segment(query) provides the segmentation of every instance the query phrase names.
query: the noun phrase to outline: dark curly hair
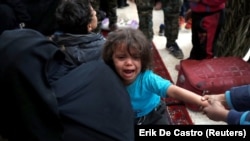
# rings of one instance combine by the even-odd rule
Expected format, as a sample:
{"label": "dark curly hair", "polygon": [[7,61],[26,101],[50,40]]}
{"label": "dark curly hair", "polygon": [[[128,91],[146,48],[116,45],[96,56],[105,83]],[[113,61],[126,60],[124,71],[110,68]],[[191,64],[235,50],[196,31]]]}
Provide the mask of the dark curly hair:
{"label": "dark curly hair", "polygon": [[107,65],[109,65],[113,70],[114,68],[114,64],[112,58],[115,48],[120,47],[126,47],[129,53],[131,52],[130,49],[134,48],[139,52],[142,65],[142,72],[146,70],[147,69],[152,69],[152,53],[151,48],[152,44],[150,43],[146,37],[140,30],[131,28],[122,28],[115,31],[109,33],[106,39],[106,43],[105,41],[102,57],[103,55],[103,59]]}

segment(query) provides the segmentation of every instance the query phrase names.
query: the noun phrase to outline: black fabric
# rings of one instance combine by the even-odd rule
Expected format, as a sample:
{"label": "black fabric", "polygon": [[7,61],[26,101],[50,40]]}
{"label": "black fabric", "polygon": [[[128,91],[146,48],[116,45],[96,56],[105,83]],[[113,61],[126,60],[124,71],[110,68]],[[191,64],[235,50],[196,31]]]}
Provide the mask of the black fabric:
{"label": "black fabric", "polygon": [[26,25],[27,28],[35,29],[36,30],[47,36],[51,35],[55,32],[57,28],[55,16],[55,12],[57,7],[62,0],[38,0],[40,1],[34,0],[20,0],[24,3],[31,18],[31,19]]}
{"label": "black fabric", "polygon": [[[0,4],[5,4],[9,6],[14,12],[16,14],[12,15],[15,16],[17,20],[18,23],[24,22],[25,23],[31,19],[27,11],[27,7],[25,5],[22,1],[23,0],[0,0]],[[7,14],[6,17],[8,16]]]}
{"label": "black fabric", "polygon": [[[76,131],[74,124],[70,123],[65,124],[66,128],[65,138],[70,138],[75,141],[80,141],[82,137],[87,138],[90,140],[101,138],[108,140],[130,141],[133,140],[132,133],[133,135],[133,114],[132,109],[127,92],[124,88],[119,79],[107,65],[100,61],[94,61],[81,65],[62,78],[52,84],[53,87],[57,96],[60,113],[63,118],[77,122],[77,127],[81,131]],[[81,136],[73,135],[81,132],[87,133]],[[64,82],[70,82],[73,84],[66,83]]]}
{"label": "black fabric", "polygon": [[30,19],[30,17],[25,6],[22,2],[21,0],[0,0],[0,26],[0,34],[5,30],[14,29],[19,28],[19,24],[21,23],[25,23],[29,21]]}
{"label": "black fabric", "polygon": [[2,91],[0,95],[0,131],[3,132],[3,136],[7,136],[10,140],[41,140],[56,141],[61,139],[63,128],[60,122],[59,112],[57,106],[57,101],[54,93],[46,80],[46,67],[48,60],[52,59],[53,56],[58,50],[51,42],[47,40],[43,36],[36,32],[23,30],[16,30],[14,31],[4,31],[0,38],[0,80],[0,84]]}
{"label": "black fabric", "polygon": [[0,34],[5,30],[14,29],[18,27],[17,25],[18,25],[13,9],[11,9],[11,7],[6,4],[1,4],[0,2],[0,20],[1,18],[0,23]]}
{"label": "black fabric", "polygon": [[79,140],[98,141],[102,138],[109,140],[129,141],[134,139],[133,118],[133,114],[128,95],[125,89],[115,74],[102,62],[90,62],[76,67],[72,66],[70,62],[65,62],[65,55],[58,49],[54,43],[50,41],[41,34],[31,29],[18,29],[20,30],[5,31],[0,37],[0,85],[2,91],[0,95],[0,135],[11,141],[23,140],[28,141],[37,141],[35,140],[54,141],[60,140],[67,141],[75,141]]}
{"label": "black fabric", "polygon": [[165,101],[162,100],[159,105],[148,114],[142,117],[138,118],[135,119],[135,124],[140,125],[169,125],[170,123],[170,122],[167,115],[166,110],[166,105]]}
{"label": "black fabric", "polygon": [[[57,7],[62,0],[31,0],[0,0],[0,24],[3,25],[0,29],[0,34],[2,29],[13,29],[17,28],[20,23],[24,22],[26,28],[30,28],[38,31],[47,36],[51,35],[57,30],[57,26],[55,16],[55,12]],[[8,6],[6,9],[6,5]]]}

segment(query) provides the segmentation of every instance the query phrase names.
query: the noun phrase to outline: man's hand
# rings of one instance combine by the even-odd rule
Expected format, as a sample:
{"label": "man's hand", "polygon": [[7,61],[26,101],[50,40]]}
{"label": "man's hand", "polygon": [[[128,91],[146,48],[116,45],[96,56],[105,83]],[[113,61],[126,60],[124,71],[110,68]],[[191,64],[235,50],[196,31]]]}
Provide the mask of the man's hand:
{"label": "man's hand", "polygon": [[209,105],[203,108],[203,111],[209,119],[216,121],[225,121],[226,123],[227,119],[227,116],[229,112],[229,110],[228,110],[222,105],[220,101],[214,100],[210,101],[209,99],[208,102],[209,100]]}

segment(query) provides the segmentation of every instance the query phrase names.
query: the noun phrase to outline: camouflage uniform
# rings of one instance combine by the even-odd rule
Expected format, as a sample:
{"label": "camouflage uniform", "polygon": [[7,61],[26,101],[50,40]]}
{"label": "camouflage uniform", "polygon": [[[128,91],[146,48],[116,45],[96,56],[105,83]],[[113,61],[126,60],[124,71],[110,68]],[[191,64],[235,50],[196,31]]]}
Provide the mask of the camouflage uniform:
{"label": "camouflage uniform", "polygon": [[168,44],[172,44],[177,40],[179,31],[179,15],[181,11],[181,7],[183,2],[182,0],[161,0],[162,2],[162,7],[164,14],[165,33],[166,39],[167,37],[167,42]]}
{"label": "camouflage uniform", "polygon": [[[164,18],[165,30],[164,34],[167,38],[167,42],[166,46],[167,50],[177,58],[182,60],[184,56],[183,53],[176,42],[179,32],[179,15],[181,11],[181,7],[183,2],[183,0],[161,0],[162,4],[162,8],[164,13]],[[154,7],[155,1],[156,0],[135,0],[136,4],[139,18],[139,28],[146,36],[149,40],[150,41],[152,41],[154,34],[153,28],[152,13]]]}
{"label": "camouflage uniform", "polygon": [[[164,13],[164,23],[166,28],[165,29],[165,36],[166,36],[169,43],[171,43],[175,42],[178,37],[179,27],[179,20],[178,22],[179,16],[179,12],[180,14],[182,4],[182,0],[161,0],[162,4],[162,8]],[[138,12],[139,20],[139,29],[146,35],[149,40],[152,40],[153,38],[154,33],[153,31],[152,12],[154,7],[155,1],[156,0],[135,0]]]}
{"label": "camouflage uniform", "polygon": [[[229,0],[226,2],[225,15],[224,24],[222,24],[221,30],[219,34],[217,39],[214,41],[216,42],[214,47],[215,55],[215,56],[219,57],[224,56],[237,56],[242,58],[245,56],[249,49],[250,41],[250,10],[248,9],[250,6],[249,0],[239,0],[235,1]],[[248,61],[249,63],[250,61],[250,57]]]}
{"label": "camouflage uniform", "polygon": [[154,35],[153,28],[152,13],[154,6],[154,2],[155,4],[154,0],[137,0],[135,1],[136,3],[138,13],[139,21],[139,28],[146,36],[149,40],[150,41],[152,41]]}
{"label": "camouflage uniform", "polygon": [[176,41],[178,39],[179,29],[179,16],[181,11],[181,7],[183,3],[183,0],[161,0],[162,4],[163,14],[164,12],[164,18],[165,30],[164,34],[167,39],[166,49],[175,57],[178,59],[183,59],[184,57],[184,55],[182,51],[179,47]]}

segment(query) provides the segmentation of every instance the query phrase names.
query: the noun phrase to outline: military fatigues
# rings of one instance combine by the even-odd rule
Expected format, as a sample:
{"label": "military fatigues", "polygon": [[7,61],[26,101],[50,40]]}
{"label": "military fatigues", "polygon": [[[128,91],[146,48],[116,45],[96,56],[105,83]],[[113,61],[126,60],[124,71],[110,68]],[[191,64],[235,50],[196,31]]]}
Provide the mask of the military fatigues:
{"label": "military fatigues", "polygon": [[164,14],[165,33],[165,35],[167,39],[167,43],[170,44],[174,43],[177,40],[179,31],[179,15],[181,11],[182,1],[183,0],[161,0],[162,2],[162,7]]}
{"label": "military fatigues", "polygon": [[152,13],[154,6],[154,2],[155,4],[154,0],[137,0],[135,1],[136,3],[138,13],[139,21],[139,28],[146,36],[149,40],[150,41],[152,41],[154,35],[153,28]]}
{"label": "military fatigues", "polygon": [[[181,10],[182,0],[161,0],[162,4],[162,8],[164,13],[164,23],[166,28],[165,29],[165,35],[167,38],[168,42],[175,42],[178,37],[179,27],[179,23],[178,18],[179,20],[179,14]],[[146,35],[148,39],[152,40],[154,34],[153,29],[152,13],[154,6],[154,0],[135,0],[138,12],[139,20],[139,29]]]}
{"label": "military fatigues", "polygon": [[[176,42],[177,38],[178,38],[179,28],[179,15],[180,13],[183,0],[161,0],[162,4],[162,8],[164,13],[164,20],[165,30],[164,34],[167,39],[167,42],[166,47],[169,52],[177,58],[182,60],[184,56],[183,53]],[[156,0],[135,0],[136,4],[139,18],[139,28],[146,36],[149,40],[150,41],[152,41],[154,34],[153,28],[152,13],[154,7],[155,1]]]}

